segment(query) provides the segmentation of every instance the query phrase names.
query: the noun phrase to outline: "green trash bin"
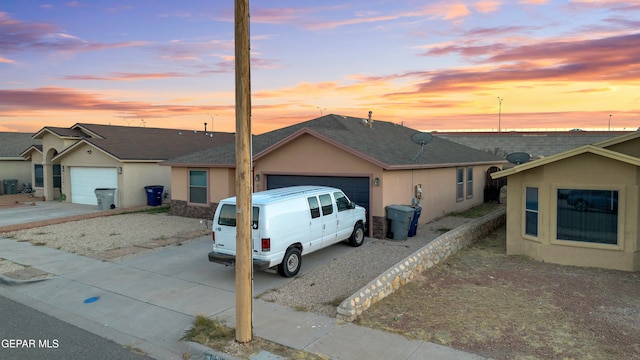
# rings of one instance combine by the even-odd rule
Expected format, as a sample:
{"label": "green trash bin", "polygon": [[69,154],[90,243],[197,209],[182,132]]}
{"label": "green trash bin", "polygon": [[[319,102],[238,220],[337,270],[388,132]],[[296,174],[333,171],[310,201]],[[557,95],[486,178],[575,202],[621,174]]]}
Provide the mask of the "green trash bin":
{"label": "green trash bin", "polygon": [[116,188],[96,188],[94,191],[96,195],[98,204],[98,208],[101,210],[113,209],[116,207],[114,201]]}
{"label": "green trash bin", "polygon": [[387,217],[390,223],[389,230],[387,237],[391,238],[394,240],[407,240],[412,220],[414,216],[415,208],[404,205],[391,205],[386,207]]}
{"label": "green trash bin", "polygon": [[18,180],[16,179],[7,179],[3,180],[3,186],[4,194],[7,195],[13,194],[17,194],[17,188]]}

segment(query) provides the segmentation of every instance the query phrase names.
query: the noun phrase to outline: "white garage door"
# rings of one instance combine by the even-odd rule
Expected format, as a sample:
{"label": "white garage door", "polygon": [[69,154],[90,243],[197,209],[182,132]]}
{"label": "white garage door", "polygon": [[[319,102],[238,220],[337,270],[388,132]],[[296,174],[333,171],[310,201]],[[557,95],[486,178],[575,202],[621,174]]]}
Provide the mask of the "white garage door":
{"label": "white garage door", "polygon": [[78,167],[71,167],[70,177],[71,185],[71,203],[93,205],[97,205],[97,199],[94,191],[97,188],[117,188],[117,168],[100,168]]}

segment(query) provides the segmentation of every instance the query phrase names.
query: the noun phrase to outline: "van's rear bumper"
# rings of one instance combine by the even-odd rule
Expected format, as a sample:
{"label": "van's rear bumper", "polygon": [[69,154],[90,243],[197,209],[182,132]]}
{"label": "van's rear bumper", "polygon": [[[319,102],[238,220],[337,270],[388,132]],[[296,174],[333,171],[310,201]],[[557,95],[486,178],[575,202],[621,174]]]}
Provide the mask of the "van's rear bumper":
{"label": "van's rear bumper", "polygon": [[[224,254],[213,251],[208,254],[208,258],[210,262],[222,264],[228,266],[235,266],[236,262],[236,256],[234,255]],[[263,260],[253,259],[253,271],[261,271],[270,268],[270,262]]]}

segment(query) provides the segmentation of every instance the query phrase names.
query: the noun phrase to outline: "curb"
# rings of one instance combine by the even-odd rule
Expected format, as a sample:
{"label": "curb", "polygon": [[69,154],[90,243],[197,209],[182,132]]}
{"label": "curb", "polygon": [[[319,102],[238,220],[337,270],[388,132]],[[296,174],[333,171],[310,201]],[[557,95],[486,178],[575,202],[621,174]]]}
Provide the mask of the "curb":
{"label": "curb", "polygon": [[14,279],[6,276],[2,274],[0,274],[0,284],[10,286],[15,286],[24,285],[45,281],[50,279],[53,277],[44,278],[40,279],[22,280]]}

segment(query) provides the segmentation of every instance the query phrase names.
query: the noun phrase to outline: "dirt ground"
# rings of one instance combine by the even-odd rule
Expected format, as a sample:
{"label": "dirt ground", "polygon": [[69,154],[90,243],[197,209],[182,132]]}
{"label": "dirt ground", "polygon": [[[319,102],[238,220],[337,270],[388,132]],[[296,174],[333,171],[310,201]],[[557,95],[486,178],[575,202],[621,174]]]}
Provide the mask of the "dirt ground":
{"label": "dirt ground", "polygon": [[525,257],[506,255],[505,231],[504,227],[469,248],[461,251],[442,264],[425,273],[421,277],[370,308],[357,320],[357,324],[404,334],[409,337],[441,344],[495,359],[640,359],[640,274],[627,272],[557,265],[538,262]]}
{"label": "dirt ground", "polygon": [[4,195],[0,196],[0,208],[8,208],[20,206],[27,206],[32,204],[33,202],[43,200],[39,197],[33,197],[33,194],[18,194]]}

